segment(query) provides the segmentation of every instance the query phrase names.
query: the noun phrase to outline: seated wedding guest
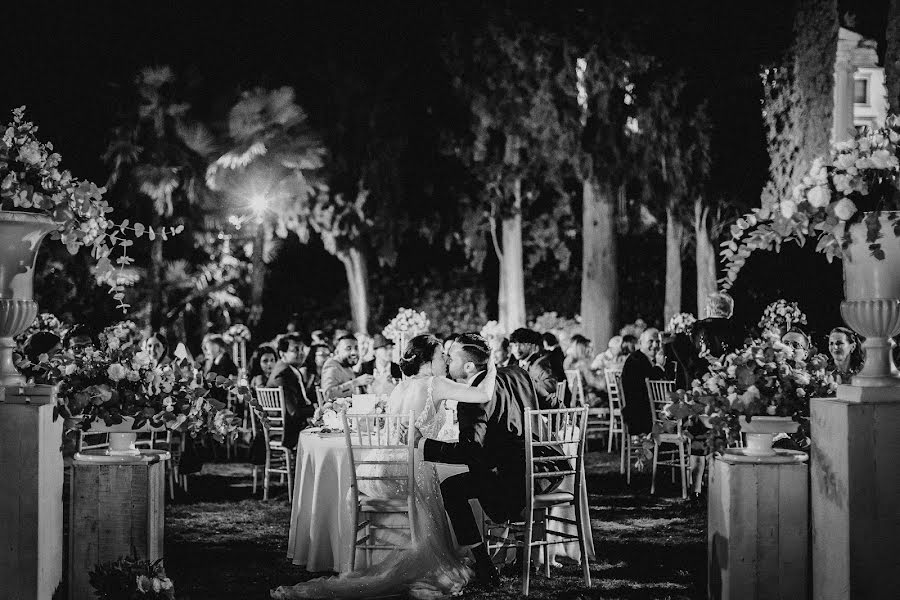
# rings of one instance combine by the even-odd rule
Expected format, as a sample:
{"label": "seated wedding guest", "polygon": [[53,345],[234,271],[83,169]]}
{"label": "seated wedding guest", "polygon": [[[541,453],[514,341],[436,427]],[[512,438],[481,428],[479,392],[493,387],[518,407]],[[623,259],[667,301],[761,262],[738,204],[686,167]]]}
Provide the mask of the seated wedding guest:
{"label": "seated wedding guest", "polygon": [[510,351],[510,344],[508,338],[504,337],[495,337],[491,339],[490,343],[492,354],[492,360],[497,368],[514,365],[517,364]]}
{"label": "seated wedding guest", "polygon": [[552,333],[546,332],[542,334],[542,343],[544,352],[549,355],[551,366],[554,373],[564,373],[565,352],[561,349],[558,338]]}
{"label": "seated wedding guest", "polygon": [[637,350],[638,344],[638,338],[633,335],[627,334],[622,336],[621,348],[619,354],[617,362],[623,367],[625,361],[633,352]]}
{"label": "seated wedding guest", "polygon": [[837,327],[831,330],[828,340],[828,347],[830,358],[827,369],[833,376],[837,383],[850,384],[851,378],[861,370],[864,361],[864,357],[860,341],[855,332],[845,327]]}
{"label": "seated wedding guest", "polygon": [[169,352],[169,342],[166,336],[161,331],[154,331],[147,336],[142,343],[142,350],[148,353],[154,365],[159,366],[168,365],[173,360]]}
{"label": "seated wedding guest", "polygon": [[368,361],[362,362],[359,371],[360,374],[370,374],[374,376],[377,381],[379,378],[386,379],[401,379],[402,377],[400,366],[392,361],[393,355],[394,345],[393,341],[380,334],[374,334],[372,345],[374,353],[374,358]]}
{"label": "seated wedding guest", "polygon": [[353,371],[353,367],[359,362],[358,342],[355,336],[349,333],[338,339],[335,350],[334,355],[326,361],[322,369],[322,387],[325,398],[332,399],[350,397],[360,388],[367,386],[372,383],[374,377],[368,374],[358,375]]}
{"label": "seated wedding guest", "polygon": [[282,444],[286,447],[292,449],[297,445],[300,431],[308,425],[308,419],[314,416],[316,405],[315,399],[311,400],[307,397],[302,375],[299,369],[305,360],[309,351],[308,339],[301,334],[295,333],[290,333],[285,335],[279,340],[278,353],[279,360],[274,366],[267,382],[267,387],[281,387],[283,391],[285,414],[284,436]]}
{"label": "seated wedding guest", "polygon": [[794,328],[784,334],[780,341],[796,350],[805,350],[808,354],[812,346],[808,336],[805,333],[798,329]]}
{"label": "seated wedding guest", "polygon": [[84,325],[75,325],[66,332],[63,346],[67,349],[75,350],[95,346],[94,337],[89,329]]}
{"label": "seated wedding guest", "polygon": [[575,334],[572,338],[572,342],[567,351],[566,362],[566,370],[577,370],[580,375],[585,395],[585,403],[593,407],[600,398],[601,391],[606,389],[605,378],[597,375],[591,368],[592,349],[590,340],[579,334]]}
{"label": "seated wedding guest", "polygon": [[316,398],[316,388],[322,386],[322,370],[325,363],[331,356],[331,351],[329,347],[326,343],[313,341],[307,358],[300,370],[303,375],[308,398]]}
{"label": "seated wedding guest", "polygon": [[701,348],[701,356],[707,354],[713,357],[717,358],[740,347],[743,341],[738,328],[732,320],[734,301],[726,292],[714,292],[708,295],[706,303],[706,318],[698,321],[692,326],[692,335],[695,347]]}
{"label": "seated wedding guest", "polygon": [[278,359],[278,354],[274,347],[267,345],[260,345],[251,356],[248,376],[250,388],[265,387]]}
{"label": "seated wedding guest", "polygon": [[538,401],[538,408],[543,409],[563,408],[564,399],[557,399],[556,394],[556,386],[559,381],[564,381],[565,374],[554,374],[549,355],[542,352],[542,337],[538,332],[525,328],[519,328],[512,332],[510,339],[511,352],[521,368],[527,372],[535,385]]}
{"label": "seated wedding guest", "polygon": [[591,369],[596,372],[599,376],[603,376],[604,370],[609,369],[621,368],[624,361],[620,359],[623,338],[619,335],[615,335],[608,341],[607,348],[595,357],[591,364]]}
{"label": "seated wedding guest", "polygon": [[204,374],[213,373],[220,376],[227,377],[238,375],[238,370],[230,354],[228,345],[224,338],[220,335],[213,334],[206,337],[204,343],[204,355],[205,359]]}
{"label": "seated wedding guest", "polygon": [[633,352],[625,362],[622,372],[621,380],[624,399],[624,406],[622,410],[623,418],[630,435],[641,435],[651,432],[652,426],[650,404],[646,383],[647,379],[665,379],[665,374],[662,368],[658,363],[658,356],[661,347],[659,330],[650,327],[641,334],[637,351]]}

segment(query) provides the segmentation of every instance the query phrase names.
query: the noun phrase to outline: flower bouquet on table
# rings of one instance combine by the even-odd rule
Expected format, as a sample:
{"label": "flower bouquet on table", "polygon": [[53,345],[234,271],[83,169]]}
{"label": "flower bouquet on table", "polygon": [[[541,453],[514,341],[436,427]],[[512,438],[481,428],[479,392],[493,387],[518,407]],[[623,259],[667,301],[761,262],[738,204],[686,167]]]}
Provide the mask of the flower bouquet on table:
{"label": "flower bouquet on table", "polygon": [[223,336],[228,343],[236,344],[242,342],[246,343],[250,341],[251,337],[251,333],[248,327],[245,324],[239,323],[228,328]]}
{"label": "flower bouquet on table", "polygon": [[100,600],[175,600],[173,581],[166,576],[161,559],[154,561],[142,560],[132,557],[124,557],[114,561],[96,565],[89,575],[89,581]]}
{"label": "flower bouquet on table", "polygon": [[[319,432],[324,434],[333,433],[339,433],[343,432],[343,421],[341,415],[342,412],[346,412],[352,405],[352,398],[341,398],[326,402],[321,406],[317,408],[311,421],[311,425],[319,428]],[[381,396],[375,403],[372,412],[382,414],[386,411],[387,403],[387,396]]]}
{"label": "flower bouquet on table", "polygon": [[[796,430],[797,424],[809,418],[809,398],[834,396],[836,389],[833,379],[826,374],[827,357],[820,354],[810,357],[802,350],[797,350],[770,337],[754,341],[710,364],[710,371],[700,380],[693,380],[690,390],[679,390],[671,394],[672,402],[665,410],[674,418],[685,418],[696,415],[712,430],[707,442],[711,451],[723,452],[730,442],[738,441],[741,430],[752,433],[764,423],[788,433]],[[749,425],[756,419],[756,426]],[[771,434],[771,430],[760,433]]]}
{"label": "flower bouquet on table", "polygon": [[737,221],[730,229],[731,238],[722,243],[722,256],[726,264],[721,287],[726,290],[731,287],[748,257],[756,250],[779,250],[782,243],[792,240],[802,245],[811,238],[819,239],[815,250],[825,254],[829,262],[835,258],[843,259],[851,244],[850,225],[864,222],[869,254],[880,261],[886,257],[880,241],[883,236],[881,216],[886,216],[895,233],[900,229],[900,214],[891,212],[900,209],[900,197],[897,193],[897,184],[900,173],[900,119],[896,116],[889,116],[884,127],[858,135],[854,139],[833,143],[829,157],[815,159],[808,173],[793,190],[791,197],[770,199]]}
{"label": "flower bouquet on table", "polygon": [[213,375],[205,382],[198,381],[194,367],[186,360],[177,360],[165,365],[156,365],[148,353],[140,349],[137,327],[133,322],[125,321],[105,329],[99,337],[99,347],[64,351],[52,356],[42,355],[34,369],[42,383],[58,384],[58,409],[67,418],[70,427],[87,431],[101,422],[106,428],[130,424],[130,429],[160,428],[197,434],[208,432],[219,441],[236,434],[240,420],[225,405],[209,395],[213,387],[231,389],[246,401],[255,403],[246,387],[237,386],[229,379]]}

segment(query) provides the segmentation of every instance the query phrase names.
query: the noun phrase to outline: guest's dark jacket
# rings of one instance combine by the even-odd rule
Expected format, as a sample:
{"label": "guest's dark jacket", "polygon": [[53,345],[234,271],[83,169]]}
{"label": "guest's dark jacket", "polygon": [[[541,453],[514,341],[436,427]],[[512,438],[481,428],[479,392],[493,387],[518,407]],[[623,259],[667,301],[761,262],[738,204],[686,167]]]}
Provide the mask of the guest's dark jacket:
{"label": "guest's dark jacket", "polygon": [[[459,442],[449,442],[427,439],[424,444],[424,457],[425,461],[456,464],[466,464],[472,474],[483,480],[482,490],[489,490],[479,499],[485,511],[496,523],[519,518],[526,503],[525,471],[526,455],[524,433],[525,409],[536,408],[537,400],[534,385],[527,373],[518,366],[498,368],[494,395],[486,404],[459,403],[457,409],[459,420]],[[536,493],[544,493],[558,486],[562,478],[554,477],[550,481],[538,479],[536,483]],[[538,445],[535,449],[536,456],[557,456],[561,454],[560,448]],[[551,462],[534,463],[537,469],[539,465],[550,470],[558,470],[561,466]],[[482,373],[472,382],[477,386],[487,373]]]}
{"label": "guest's dark jacket", "polygon": [[739,329],[731,319],[721,318],[708,318],[695,322],[692,328],[692,337],[695,347],[700,349],[704,344],[710,355],[717,358],[742,346],[743,339]]}
{"label": "guest's dark jacket", "polygon": [[[362,375],[367,374],[374,375],[376,362],[375,359],[361,363],[359,374]],[[390,369],[391,377],[397,379],[402,379],[402,372],[398,364],[391,362],[390,365]]]}
{"label": "guest's dark jacket", "polygon": [[308,399],[301,376],[288,364],[279,361],[274,367],[268,381],[268,387],[283,387],[286,418],[283,445],[289,448],[295,448],[300,431],[307,426],[307,420],[314,415],[316,404]]}
{"label": "guest's dark jacket", "polygon": [[621,376],[622,392],[624,397],[623,418],[628,428],[628,434],[635,435],[649,433],[652,429],[652,420],[650,403],[646,385],[647,379],[665,379],[665,372],[660,367],[653,365],[648,357],[642,351],[638,350],[631,354],[625,362]]}
{"label": "guest's dark jacket", "polygon": [[[218,376],[227,377],[238,376],[238,369],[228,352],[224,352],[214,359],[205,363],[204,380],[208,374],[213,373]],[[228,391],[224,388],[214,386],[210,392],[210,396],[222,402],[226,402],[228,397]]]}
{"label": "guest's dark jacket", "polygon": [[709,362],[701,357],[690,336],[684,333],[680,333],[663,343],[663,349],[666,359],[666,378],[675,380],[676,389],[690,390],[690,382],[694,379],[700,379],[704,373],[708,371]]}
{"label": "guest's dark jacket", "polygon": [[534,384],[538,399],[537,408],[545,409],[563,408],[567,398],[558,399],[556,395],[556,386],[561,381],[565,381],[565,375],[564,370],[557,372],[553,367],[551,355],[547,353],[536,352],[520,363],[527,371]]}

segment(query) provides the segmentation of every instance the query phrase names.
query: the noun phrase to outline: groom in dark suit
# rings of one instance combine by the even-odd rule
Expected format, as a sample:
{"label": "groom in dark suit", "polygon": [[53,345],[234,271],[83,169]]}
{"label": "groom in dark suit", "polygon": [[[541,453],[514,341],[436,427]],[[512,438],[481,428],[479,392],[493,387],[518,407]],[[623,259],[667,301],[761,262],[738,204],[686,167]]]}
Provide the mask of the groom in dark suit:
{"label": "groom in dark suit", "polygon": [[[537,399],[534,385],[528,374],[518,366],[498,368],[493,398],[486,404],[459,403],[457,408],[459,420],[459,442],[450,443],[429,439],[415,442],[422,445],[425,461],[468,465],[469,471],[446,479],[440,486],[444,504],[459,544],[471,547],[476,563],[477,582],[487,587],[499,586],[499,576],[488,555],[479,527],[469,504],[469,498],[477,498],[485,512],[495,522],[520,521],[526,504],[525,472],[526,460],[524,429],[525,409],[537,409]],[[456,339],[449,350],[448,375],[456,381],[477,385],[484,380],[491,353],[487,342],[478,334],[466,333]],[[536,493],[544,493],[551,490],[542,488],[538,479]]]}
{"label": "groom in dark suit", "polygon": [[290,333],[281,337],[278,343],[279,360],[275,365],[267,383],[267,387],[282,387],[284,396],[285,418],[283,439],[282,443],[284,447],[292,449],[297,445],[300,431],[306,427],[308,419],[312,417],[315,411],[315,404],[307,397],[302,375],[299,369],[305,360],[309,351],[309,339],[302,335],[297,333]]}

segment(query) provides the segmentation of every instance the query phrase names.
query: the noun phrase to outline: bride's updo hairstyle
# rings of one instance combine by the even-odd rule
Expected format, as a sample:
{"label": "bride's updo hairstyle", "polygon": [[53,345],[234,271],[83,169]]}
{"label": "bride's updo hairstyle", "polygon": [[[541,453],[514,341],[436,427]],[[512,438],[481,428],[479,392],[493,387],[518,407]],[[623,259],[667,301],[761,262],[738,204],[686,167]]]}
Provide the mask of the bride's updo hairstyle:
{"label": "bride's updo hairstyle", "polygon": [[442,345],[441,341],[433,335],[429,334],[423,334],[414,337],[408,343],[404,351],[399,363],[400,368],[403,374],[409,377],[416,375],[424,364],[431,363],[435,353]]}

